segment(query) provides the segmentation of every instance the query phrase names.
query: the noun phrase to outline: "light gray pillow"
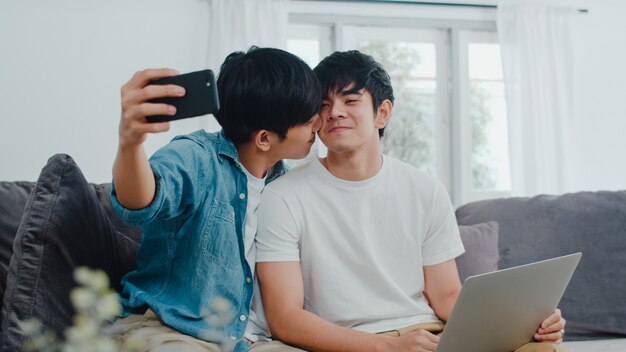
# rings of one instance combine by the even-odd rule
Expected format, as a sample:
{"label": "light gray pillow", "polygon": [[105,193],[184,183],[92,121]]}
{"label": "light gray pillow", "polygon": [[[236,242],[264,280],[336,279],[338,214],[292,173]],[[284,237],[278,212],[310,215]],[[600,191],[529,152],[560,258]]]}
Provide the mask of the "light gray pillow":
{"label": "light gray pillow", "polygon": [[459,226],[460,233],[465,249],[465,253],[456,258],[456,262],[460,278],[463,283],[467,277],[497,270],[499,257],[498,242],[498,223],[492,221],[471,225],[463,225]]}

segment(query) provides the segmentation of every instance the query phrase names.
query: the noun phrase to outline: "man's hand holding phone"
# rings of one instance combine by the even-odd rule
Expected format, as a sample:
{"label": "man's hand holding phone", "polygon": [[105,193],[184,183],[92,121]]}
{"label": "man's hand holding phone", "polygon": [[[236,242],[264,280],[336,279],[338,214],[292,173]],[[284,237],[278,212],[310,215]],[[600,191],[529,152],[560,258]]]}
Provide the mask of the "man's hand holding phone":
{"label": "man's hand holding phone", "polygon": [[143,145],[148,133],[157,133],[169,130],[170,126],[169,121],[184,118],[198,116],[216,112],[219,108],[219,101],[213,72],[209,70],[200,71],[179,75],[178,71],[170,69],[146,69],[135,74],[121,89],[121,99],[122,111],[119,129],[119,147],[113,170],[114,179],[118,199],[123,206],[132,209],[140,209],[148,205],[153,199],[156,189],[154,176],[150,167]]}
{"label": "man's hand holding phone", "polygon": [[177,71],[169,69],[146,69],[135,74],[122,88],[122,120],[120,126],[120,145],[124,146],[127,141],[130,145],[141,144],[145,139],[147,133],[162,132],[169,129],[169,124],[163,122],[215,113],[219,108],[219,102],[217,88],[212,70],[203,70],[179,75]]}
{"label": "man's hand holding phone", "polygon": [[179,75],[178,71],[171,69],[147,69],[137,72],[121,89],[121,98],[122,112],[119,129],[119,141],[121,149],[138,146],[144,142],[147,137],[147,133],[157,133],[169,130],[170,126],[169,122],[150,123],[146,120],[146,116],[160,115],[161,116],[174,116],[176,113],[176,107],[172,105],[164,103],[155,103],[150,101],[154,99],[169,97],[183,97],[186,93],[183,87],[172,84],[161,85],[149,84],[155,80]]}
{"label": "man's hand holding phone", "polygon": [[152,80],[179,75],[177,71],[170,69],[148,69],[137,72],[121,89],[121,100],[122,110],[119,128],[119,149],[113,167],[113,177],[116,189],[117,198],[124,207],[131,209],[142,209],[151,203],[154,197],[156,188],[155,179],[146,155],[143,145],[148,133],[157,133],[169,130],[169,122],[153,123],[148,123],[145,116],[156,115],[168,115],[173,116],[176,112],[175,107],[164,103],[152,103],[151,99],[166,97],[180,97],[186,94],[184,88],[174,85],[151,85]]}

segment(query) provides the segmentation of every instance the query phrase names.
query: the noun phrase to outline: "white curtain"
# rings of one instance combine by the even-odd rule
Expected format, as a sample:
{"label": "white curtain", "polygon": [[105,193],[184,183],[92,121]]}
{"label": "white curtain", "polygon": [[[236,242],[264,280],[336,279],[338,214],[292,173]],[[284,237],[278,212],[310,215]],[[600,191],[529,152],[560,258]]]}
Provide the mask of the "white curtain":
{"label": "white curtain", "polygon": [[[285,49],[287,42],[287,31],[288,19],[287,0],[209,0],[209,39],[207,57],[207,66],[218,74],[220,66],[227,55],[234,51],[246,51],[253,45],[261,47],[271,47]],[[208,130],[218,130],[220,125],[211,117],[203,127]]]}
{"label": "white curtain", "polygon": [[500,0],[498,4],[497,17],[498,32],[502,55],[509,127],[512,195],[529,196],[540,194],[559,194],[565,192],[569,165],[567,152],[571,149],[572,93],[572,39],[571,20],[576,11],[570,8],[554,7],[538,1],[520,0]]}

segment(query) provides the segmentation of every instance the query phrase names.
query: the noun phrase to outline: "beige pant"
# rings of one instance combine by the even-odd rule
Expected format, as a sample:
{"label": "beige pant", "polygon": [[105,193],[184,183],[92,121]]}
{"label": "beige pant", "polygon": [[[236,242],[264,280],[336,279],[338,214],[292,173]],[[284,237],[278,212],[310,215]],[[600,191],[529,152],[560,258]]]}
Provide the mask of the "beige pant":
{"label": "beige pant", "polygon": [[[421,329],[437,334],[440,334],[443,330],[445,326],[443,323],[418,323],[410,326],[395,330],[387,331],[379,333],[390,336],[401,336],[407,333]],[[568,351],[555,344],[533,342],[535,343],[528,343],[518,348],[512,352],[565,352]]]}
{"label": "beige pant", "polygon": [[119,319],[106,331],[114,336],[117,336],[122,344],[130,339],[135,339],[144,343],[144,352],[214,352],[221,352],[218,344],[212,343],[197,339],[191,336],[183,334],[165,325],[156,315],[152,310],[148,309],[144,315],[133,315]]}
{"label": "beige pant", "polygon": [[257,342],[253,344],[249,350],[249,352],[305,352],[307,351],[291,346],[287,345],[277,340],[266,342]]}
{"label": "beige pant", "polygon": [[[382,332],[380,334],[391,336],[401,336],[407,333],[421,329],[429,331],[433,333],[438,334],[442,332],[445,325],[442,323],[421,323],[398,329]],[[283,344],[279,341],[274,341],[270,342],[258,342],[253,344],[249,352],[302,352],[304,350]],[[527,343],[512,352],[563,352],[568,351],[555,344],[544,343]]]}
{"label": "beige pant", "polygon": [[[110,335],[117,336],[122,344],[130,339],[135,339],[144,343],[144,352],[221,352],[219,344],[207,342],[179,332],[165,325],[151,309],[148,309],[144,315],[133,315],[119,319],[111,326],[106,330]],[[258,342],[251,345],[250,351],[259,352],[297,352],[302,350],[284,344],[278,341],[271,341],[269,342]]]}
{"label": "beige pant", "polygon": [[[197,339],[191,336],[183,334],[165,325],[150,308],[144,315],[132,315],[128,317],[119,319],[109,328],[109,333],[119,337],[120,342],[125,342],[130,338],[139,340],[144,342],[144,352],[221,352],[220,347],[216,344]],[[257,342],[251,345],[249,352],[305,352],[304,350],[287,345],[279,341],[272,341],[268,342]],[[443,329],[444,325],[440,323],[422,323],[395,330],[388,331],[380,333],[389,336],[401,336],[407,333],[421,329],[436,333],[440,333]],[[513,352],[562,352],[567,351],[556,345],[544,343],[527,343]]]}

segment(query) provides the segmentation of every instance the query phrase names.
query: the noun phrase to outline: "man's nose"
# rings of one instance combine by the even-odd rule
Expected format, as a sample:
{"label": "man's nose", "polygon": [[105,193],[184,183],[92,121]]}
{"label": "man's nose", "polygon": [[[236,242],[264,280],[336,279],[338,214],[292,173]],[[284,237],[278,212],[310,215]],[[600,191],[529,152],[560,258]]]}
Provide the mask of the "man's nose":
{"label": "man's nose", "polygon": [[343,108],[342,104],[338,104],[336,103],[332,105],[330,110],[329,119],[333,119],[344,118],[345,116],[345,112]]}

